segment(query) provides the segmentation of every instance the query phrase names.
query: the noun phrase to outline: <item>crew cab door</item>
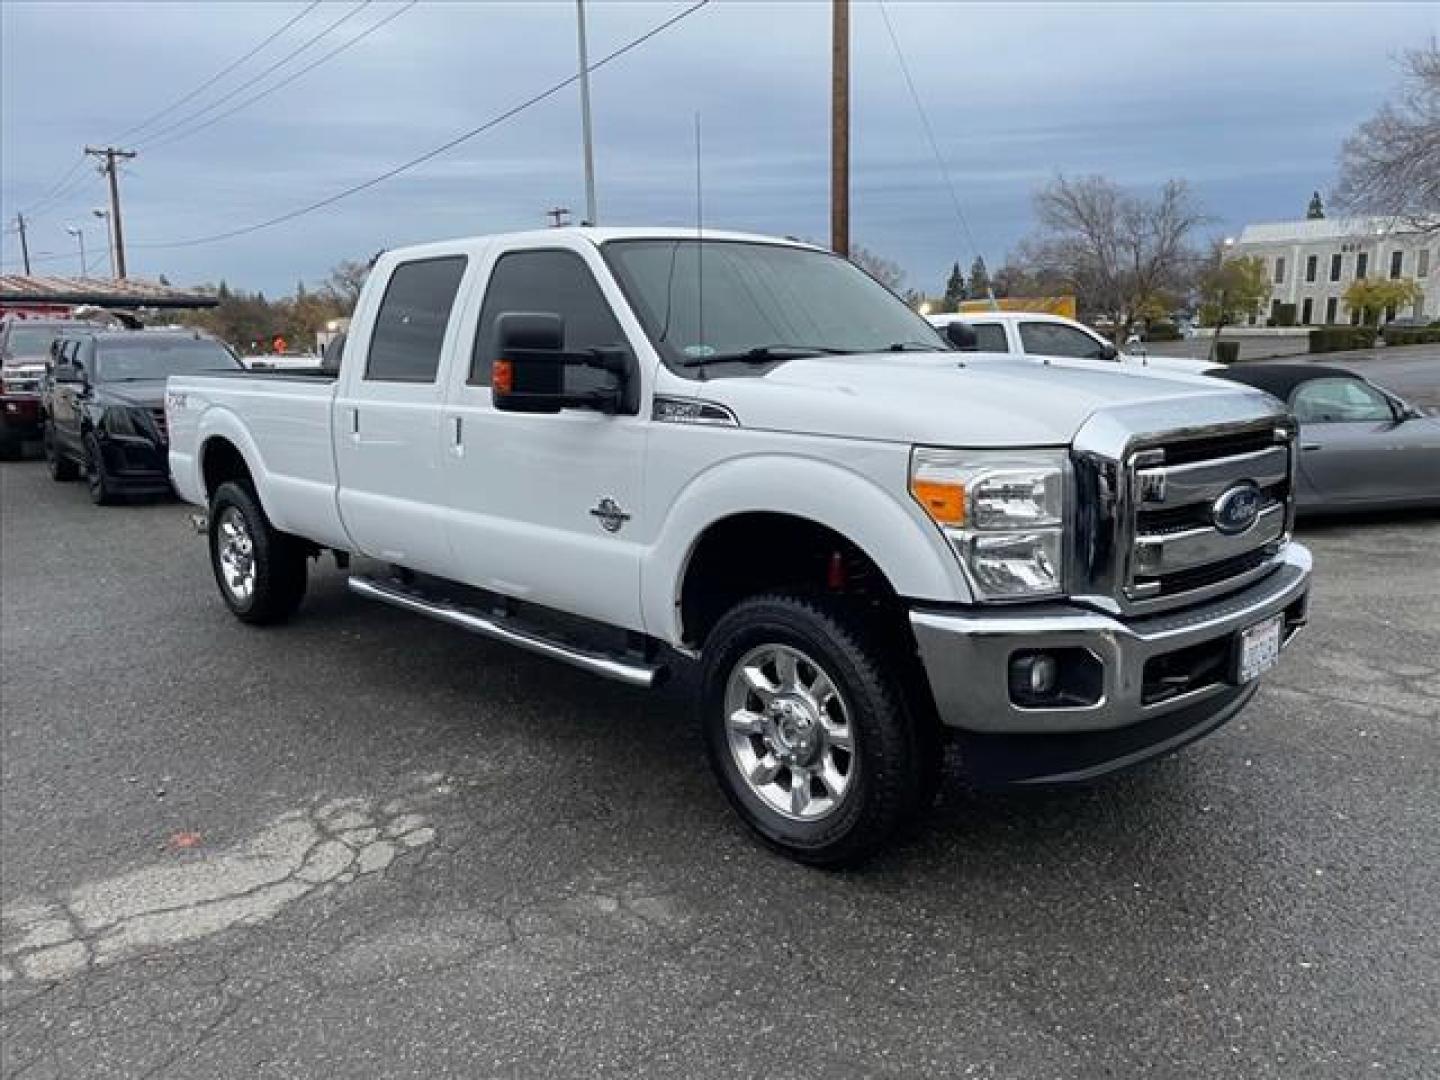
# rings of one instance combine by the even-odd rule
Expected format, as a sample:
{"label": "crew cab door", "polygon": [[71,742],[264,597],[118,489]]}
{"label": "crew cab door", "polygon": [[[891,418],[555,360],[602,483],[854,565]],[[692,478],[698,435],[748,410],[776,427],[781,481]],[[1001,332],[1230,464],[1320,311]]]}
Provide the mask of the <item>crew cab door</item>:
{"label": "crew cab door", "polygon": [[447,576],[451,569],[445,526],[445,495],[441,468],[441,412],[446,374],[454,362],[459,338],[456,299],[471,259],[465,254],[448,254],[378,265],[375,274],[388,272],[383,290],[366,290],[363,311],[357,312],[333,406],[332,431],[338,481],[338,507],[345,528],[360,553],[420,571]]}
{"label": "crew cab door", "polygon": [[[636,415],[610,414],[579,408],[553,413],[502,412],[493,407],[490,384],[492,362],[496,359],[495,319],[505,312],[552,313],[564,319],[566,350],[623,345],[634,355],[639,333],[596,249],[586,241],[563,240],[544,247],[506,249],[495,254],[486,270],[484,289],[468,321],[467,370],[454,372],[445,410],[443,472],[450,509],[447,525],[459,579],[472,585],[614,625],[640,629],[641,504],[648,395],[642,393]],[[628,379],[639,380],[638,364],[633,364]],[[636,337],[626,334],[619,311]]]}

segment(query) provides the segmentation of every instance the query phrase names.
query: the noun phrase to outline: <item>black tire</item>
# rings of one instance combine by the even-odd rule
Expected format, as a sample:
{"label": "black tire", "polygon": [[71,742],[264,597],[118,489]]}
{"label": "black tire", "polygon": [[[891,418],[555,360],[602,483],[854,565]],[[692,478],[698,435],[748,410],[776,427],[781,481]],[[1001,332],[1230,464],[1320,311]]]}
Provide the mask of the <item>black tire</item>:
{"label": "black tire", "polygon": [[[253,492],[245,485],[234,481],[221,484],[211,497],[209,508],[209,547],[213,573],[222,598],[233,614],[242,621],[257,625],[277,624],[289,620],[303,600],[307,582],[307,551],[302,542],[272,526]],[[222,557],[223,534],[226,523],[233,525],[242,524],[248,537],[253,575],[248,593],[228,583]]]}
{"label": "black tire", "polygon": [[97,437],[93,432],[87,432],[84,437],[85,457],[85,477],[92,502],[99,506],[113,505],[118,502],[120,497],[106,467],[102,450]]}
{"label": "black tire", "polygon": [[[763,842],[794,859],[814,866],[837,867],[861,862],[900,834],[932,800],[940,767],[939,741],[930,718],[910,707],[903,681],[909,668],[872,630],[863,614],[823,598],[773,593],[745,600],[723,616],[710,635],[704,649],[701,694],[702,721],[708,757],[726,795],[742,819]],[[857,769],[844,793],[819,821],[797,820],[772,807],[746,780],[732,748],[726,695],[732,673],[743,660],[769,644],[799,651],[819,666],[841,695],[856,749],[851,768]]]}
{"label": "black tire", "polygon": [[55,439],[54,425],[47,421],[43,430],[42,445],[47,466],[52,479],[57,482],[67,482],[76,480],[79,474],[75,463],[61,453]]}
{"label": "black tire", "polygon": [[23,456],[23,440],[18,437],[13,437],[6,433],[0,433],[0,460],[10,461],[21,460]]}

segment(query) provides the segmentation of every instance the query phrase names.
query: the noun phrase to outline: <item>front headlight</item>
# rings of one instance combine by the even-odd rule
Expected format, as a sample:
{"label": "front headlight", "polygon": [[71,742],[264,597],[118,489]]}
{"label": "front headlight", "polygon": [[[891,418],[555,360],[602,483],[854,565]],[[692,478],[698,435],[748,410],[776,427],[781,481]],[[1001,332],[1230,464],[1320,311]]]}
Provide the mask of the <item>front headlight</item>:
{"label": "front headlight", "polygon": [[917,447],[911,456],[910,493],[943,531],[960,560],[978,597],[983,600],[1013,600],[1050,596],[1063,593],[1064,535],[1068,462],[1065,450],[975,451]]}

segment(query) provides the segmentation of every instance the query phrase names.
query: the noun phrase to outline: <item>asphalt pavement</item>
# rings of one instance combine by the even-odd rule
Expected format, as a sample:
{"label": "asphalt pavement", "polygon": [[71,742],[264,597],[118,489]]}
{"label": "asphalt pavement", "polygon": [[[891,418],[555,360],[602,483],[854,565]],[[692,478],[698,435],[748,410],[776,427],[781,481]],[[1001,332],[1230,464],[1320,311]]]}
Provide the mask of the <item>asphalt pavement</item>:
{"label": "asphalt pavement", "polygon": [[1183,1077],[1435,1078],[1440,1059],[1440,520],[1421,518],[1331,524],[1305,531],[1318,562],[1313,622],[1246,712],[1214,736],[1135,774],[1075,790],[1000,796],[971,792],[951,774],[919,835],[858,872],[816,873],[761,850],[742,833],[706,770],[684,684],[650,697],[349,595],[333,566],[319,572],[297,621],[281,629],[249,629],[225,612],[183,506],[166,503],[95,509],[80,484],[56,485],[34,460],[0,466],[0,701],[0,1075],[10,1078],[284,1078],[916,1076],[999,1078]]}

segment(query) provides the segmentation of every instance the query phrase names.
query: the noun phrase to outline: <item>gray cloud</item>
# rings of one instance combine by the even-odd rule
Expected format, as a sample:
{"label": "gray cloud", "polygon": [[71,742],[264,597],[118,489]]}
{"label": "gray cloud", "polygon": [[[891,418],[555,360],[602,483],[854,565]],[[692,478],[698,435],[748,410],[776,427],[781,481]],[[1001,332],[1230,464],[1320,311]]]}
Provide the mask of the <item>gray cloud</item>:
{"label": "gray cloud", "polygon": [[[1015,5],[891,3],[890,12],[980,246],[994,265],[1028,229],[1031,191],[1054,171],[1103,172],[1135,186],[1186,176],[1226,230],[1253,219],[1299,216],[1311,189],[1329,183],[1339,142],[1390,90],[1392,53],[1440,30],[1440,7],[1421,5]],[[221,279],[274,292],[320,276],[338,259],[432,237],[535,226],[550,205],[582,206],[576,94],[569,90],[418,170],[311,216],[238,240],[170,251],[143,244],[212,233],[265,219],[363,180],[472,126],[574,70],[573,4],[442,3],[431,0],[259,104],[174,145],[143,149],[123,182],[133,272],[191,282]],[[721,0],[594,76],[600,207],[606,222],[674,223],[694,220],[692,114],[702,114],[707,222],[824,239],[828,231],[828,2],[764,4]],[[194,87],[300,9],[299,3],[65,4],[8,2],[3,8],[0,201],[7,219],[36,200],[86,143],[109,138]],[[914,285],[937,289],[950,260],[974,257],[955,220],[876,8],[857,0],[853,17],[854,237],[906,266]],[[591,55],[601,56],[684,6],[681,2],[591,3]],[[62,228],[104,201],[100,181],[88,177],[72,196],[35,217],[31,249],[66,254],[74,250]],[[245,67],[251,75],[347,9],[328,2]],[[395,10],[397,0],[378,0],[307,54],[310,59]],[[8,267],[19,251],[10,235],[2,250]],[[90,229],[92,258],[103,247],[97,223]],[[74,260],[43,265],[73,272]]]}

